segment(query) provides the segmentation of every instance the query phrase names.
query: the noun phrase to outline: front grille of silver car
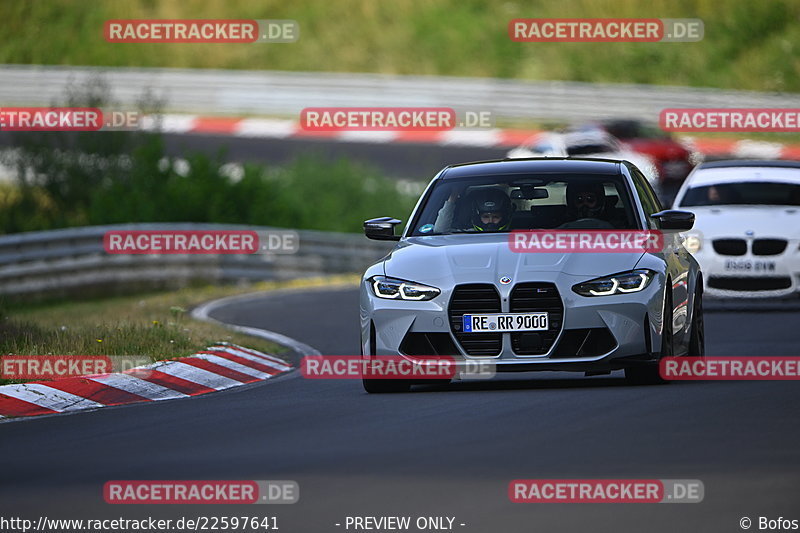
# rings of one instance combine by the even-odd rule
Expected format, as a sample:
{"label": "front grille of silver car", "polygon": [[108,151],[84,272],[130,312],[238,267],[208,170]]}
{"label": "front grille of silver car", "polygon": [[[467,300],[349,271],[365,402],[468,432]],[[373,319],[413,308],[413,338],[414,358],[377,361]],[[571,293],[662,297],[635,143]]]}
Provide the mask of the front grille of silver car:
{"label": "front grille of silver car", "polygon": [[502,348],[502,333],[462,333],[463,314],[484,313],[501,313],[501,306],[500,297],[495,287],[488,284],[466,284],[455,287],[451,298],[448,313],[452,331],[458,342],[467,354],[473,356],[498,356]]}
{"label": "front grille of silver car", "polygon": [[763,239],[755,239],[752,244],[752,251],[753,255],[768,256],[775,255],[779,255],[783,253],[787,247],[788,241],[784,239],[769,239],[765,238]]}
{"label": "front grille of silver car", "polygon": [[513,351],[518,355],[544,355],[550,350],[562,327],[563,315],[563,305],[558,290],[554,284],[543,282],[528,282],[518,284],[512,289],[510,301],[510,312],[517,313],[523,312],[546,311],[548,315],[548,330],[539,332],[520,332],[511,334],[511,343]]}
{"label": "front grille of silver car", "polygon": [[717,254],[732,256],[741,256],[746,254],[747,250],[747,241],[743,239],[731,238],[726,239],[715,239],[712,243],[714,249]]}

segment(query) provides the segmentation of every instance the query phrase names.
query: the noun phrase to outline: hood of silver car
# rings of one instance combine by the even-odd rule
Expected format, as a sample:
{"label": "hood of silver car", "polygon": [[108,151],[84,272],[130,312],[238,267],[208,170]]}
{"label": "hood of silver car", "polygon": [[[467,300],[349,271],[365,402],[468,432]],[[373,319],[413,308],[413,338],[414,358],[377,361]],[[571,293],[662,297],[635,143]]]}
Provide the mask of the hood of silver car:
{"label": "hood of silver car", "polygon": [[514,282],[538,280],[537,274],[550,273],[561,273],[578,276],[585,276],[589,279],[633,269],[643,254],[639,252],[633,253],[522,253],[512,252],[508,243],[508,233],[492,234],[461,234],[438,236],[414,237],[405,240],[387,257],[384,267],[387,276],[426,283],[440,280],[458,283],[482,282],[495,283],[506,276]]}

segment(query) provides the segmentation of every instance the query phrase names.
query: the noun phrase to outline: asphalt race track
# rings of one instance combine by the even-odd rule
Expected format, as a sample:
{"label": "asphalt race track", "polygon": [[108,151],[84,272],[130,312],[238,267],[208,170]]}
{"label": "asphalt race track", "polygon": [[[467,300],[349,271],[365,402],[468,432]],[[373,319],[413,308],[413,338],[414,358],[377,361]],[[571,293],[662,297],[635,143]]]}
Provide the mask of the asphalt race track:
{"label": "asphalt race track", "polygon": [[[269,382],[198,398],[116,408],[0,424],[0,514],[6,516],[66,518],[276,515],[282,532],[343,531],[346,515],[455,516],[455,530],[469,532],[740,531],[739,518],[760,516],[797,518],[800,493],[800,425],[796,421],[800,390],[797,382],[689,382],[647,387],[628,386],[620,375],[593,377],[558,373],[502,376],[489,382],[418,388],[408,394],[366,395],[359,382],[306,380],[295,373]],[[299,292],[279,292],[218,308],[211,316],[227,322],[270,329],[306,343],[326,354],[354,354],[358,352],[356,290],[343,288]],[[295,480],[300,483],[300,501],[292,506],[111,506],[102,501],[103,482],[124,479],[240,479]],[[605,478],[698,479],[705,484],[705,501],[695,504],[511,504],[507,494],[509,481],[520,478]],[[708,355],[800,355],[798,341],[799,311],[751,312],[707,312]]]}
{"label": "asphalt race track", "polygon": [[[248,162],[266,164],[285,164],[297,157],[311,155],[330,161],[343,157],[377,169],[388,176],[427,182],[443,167],[456,163],[503,158],[508,150],[504,148],[490,147],[450,146],[416,143],[399,143],[341,142],[333,140],[293,138],[286,139],[270,138],[240,137],[224,135],[163,133],[166,155],[183,158],[192,153],[204,153],[210,155],[219,155],[223,162]],[[11,134],[0,132],[0,149],[13,146]]]}

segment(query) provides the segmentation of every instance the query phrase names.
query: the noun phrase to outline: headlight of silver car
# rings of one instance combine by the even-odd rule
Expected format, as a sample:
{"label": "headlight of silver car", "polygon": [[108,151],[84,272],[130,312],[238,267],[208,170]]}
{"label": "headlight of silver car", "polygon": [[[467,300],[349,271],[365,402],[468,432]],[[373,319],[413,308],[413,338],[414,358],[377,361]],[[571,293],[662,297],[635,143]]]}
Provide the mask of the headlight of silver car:
{"label": "headlight of silver car", "polygon": [[645,269],[639,269],[633,271],[617,274],[588,281],[573,286],[573,291],[580,295],[590,297],[639,292],[648,286],[655,274],[655,272]]}
{"label": "headlight of silver car", "polygon": [[425,301],[430,300],[440,294],[440,289],[413,282],[382,276],[375,276],[369,279],[373,292],[377,297],[387,299],[394,299],[418,301]]}

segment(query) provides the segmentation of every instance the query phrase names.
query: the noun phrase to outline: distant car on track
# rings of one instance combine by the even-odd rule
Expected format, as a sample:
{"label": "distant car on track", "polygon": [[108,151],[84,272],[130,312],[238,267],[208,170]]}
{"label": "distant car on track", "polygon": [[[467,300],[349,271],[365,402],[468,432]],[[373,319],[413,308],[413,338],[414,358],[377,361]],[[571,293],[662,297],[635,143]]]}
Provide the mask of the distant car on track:
{"label": "distant car on track", "polygon": [[572,129],[561,132],[545,132],[533,136],[524,144],[509,151],[507,157],[511,159],[538,157],[574,157],[616,159],[629,161],[639,168],[651,184],[655,186],[658,181],[658,170],[650,157],[636,152],[623,146],[615,137],[599,128]]}
{"label": "distant car on track", "polygon": [[[703,355],[702,276],[696,260],[683,248],[678,231],[690,230],[694,219],[690,212],[664,211],[643,173],[629,162],[597,159],[539,158],[462,164],[446,167],[429,183],[402,235],[395,235],[394,227],[402,221],[386,217],[364,222],[367,238],[400,241],[391,253],[364,273],[360,289],[361,349],[365,358],[389,355],[412,359],[416,356],[442,355],[494,363],[497,371],[562,370],[604,374],[622,368],[633,382],[659,382],[658,361],[663,355]],[[510,248],[509,233],[514,230],[566,230],[664,230],[664,246],[657,251],[621,253],[596,252],[518,253]],[[369,393],[409,390],[409,380],[364,379],[364,386]]]}
{"label": "distant car on track", "polygon": [[707,294],[724,297],[749,297],[753,298],[782,297],[800,294],[800,162],[783,161],[733,160],[702,163],[691,173],[676,197],[675,207],[694,212],[696,217],[695,228],[686,235],[686,246],[700,262],[705,274]]}
{"label": "distant car on track", "polygon": [[660,129],[657,125],[638,120],[626,119],[602,120],[597,125],[616,138],[626,147],[638,153],[646,155],[651,158],[656,167],[659,178],[659,184],[664,187],[678,189],[697,162],[697,156],[676,140],[667,132]]}

